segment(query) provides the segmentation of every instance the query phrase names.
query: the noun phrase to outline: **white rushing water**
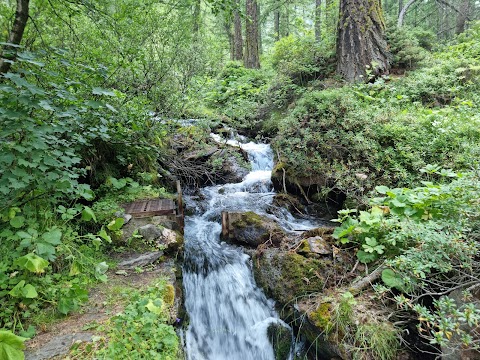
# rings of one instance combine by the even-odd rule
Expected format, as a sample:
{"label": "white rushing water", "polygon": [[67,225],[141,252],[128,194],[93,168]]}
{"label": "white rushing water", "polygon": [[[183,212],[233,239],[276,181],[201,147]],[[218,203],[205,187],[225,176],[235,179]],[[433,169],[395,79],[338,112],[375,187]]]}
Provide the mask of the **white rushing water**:
{"label": "white rushing water", "polygon": [[[312,223],[295,219],[286,211],[279,211],[276,217],[265,212],[272,203],[274,194],[270,179],[273,162],[273,156],[269,145],[250,143],[241,144],[234,140],[228,140],[229,145],[242,147],[248,154],[253,169],[240,183],[213,186],[202,189],[202,198],[197,204],[193,198],[186,197],[187,203],[195,205],[197,214],[186,218],[185,229],[185,261],[183,279],[185,291],[185,304],[189,317],[189,326],[185,335],[187,360],[274,360],[274,351],[266,333],[270,324],[279,324],[288,328],[279,318],[274,308],[274,302],[266,298],[262,290],[256,286],[249,261],[249,257],[239,248],[220,241],[222,211],[251,211],[274,218],[286,229],[307,229],[315,227]],[[215,135],[215,141],[226,141]]]}

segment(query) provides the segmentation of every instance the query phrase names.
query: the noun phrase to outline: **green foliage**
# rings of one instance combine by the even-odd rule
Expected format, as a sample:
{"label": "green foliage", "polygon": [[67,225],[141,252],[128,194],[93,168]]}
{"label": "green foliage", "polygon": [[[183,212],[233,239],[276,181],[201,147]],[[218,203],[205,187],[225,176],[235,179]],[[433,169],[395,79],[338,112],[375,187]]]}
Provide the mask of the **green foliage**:
{"label": "green foliage", "polygon": [[251,69],[247,69],[239,63],[235,62],[228,62],[225,66],[216,79],[212,81],[206,96],[207,102],[211,107],[220,107],[221,113],[234,120],[238,120],[239,125],[244,120],[252,117],[255,113],[263,94],[265,93],[268,87],[267,82],[268,78],[266,72]]}
{"label": "green foliage", "polygon": [[316,41],[313,35],[310,34],[301,36],[290,35],[282,38],[275,43],[270,60],[274,69],[281,75],[286,75],[294,79],[301,84],[306,84],[306,81],[316,78],[323,78],[333,73],[334,69],[334,53],[332,50],[333,46],[327,45],[324,42],[320,43]]}
{"label": "green foliage", "polygon": [[[403,188],[391,189],[384,186],[376,187],[381,197],[371,199],[372,208],[368,211],[361,211],[358,216],[346,211],[340,213],[342,224],[333,235],[343,243],[354,242],[364,249],[357,252],[359,260],[366,262],[383,259],[390,268],[382,271],[382,280],[387,287],[396,289],[405,294],[396,297],[398,304],[403,308],[417,313],[420,321],[419,327],[426,338],[433,344],[475,347],[470,331],[476,327],[480,318],[480,311],[467,295],[461,305],[446,296],[435,299],[433,308],[428,308],[419,301],[426,294],[446,295],[457,289],[466,289],[477,281],[470,281],[477,278],[480,271],[476,259],[479,250],[480,208],[478,201],[480,194],[480,186],[477,173],[456,174],[449,170],[444,170],[436,166],[428,166],[422,171],[428,178],[438,178],[439,182],[424,181],[423,186],[412,189]],[[363,252],[377,244],[384,245],[383,253],[371,251],[371,258],[364,258]],[[442,283],[441,292],[437,287]],[[371,242],[375,237],[375,244]]]}
{"label": "green foliage", "polygon": [[3,360],[22,360],[25,358],[22,350],[25,348],[24,341],[27,339],[14,335],[11,331],[0,330],[0,358]]}
{"label": "green foliage", "polygon": [[470,168],[472,159],[478,158],[480,134],[478,124],[479,119],[476,100],[479,89],[475,58],[456,58],[448,49],[444,54],[450,54],[448,61],[440,55],[429,59],[429,66],[412,72],[408,76],[398,80],[380,79],[371,84],[361,84],[335,89],[306,91],[300,99],[295,102],[295,107],[280,121],[278,134],[272,143],[290,179],[307,174],[310,180],[324,189],[319,198],[324,198],[332,187],[344,192],[350,200],[361,201],[367,192],[382,184],[393,187],[413,185],[420,180],[420,169],[431,163],[456,170]]}
{"label": "green foliage", "polygon": [[162,281],[142,292],[135,292],[130,297],[130,303],[125,307],[124,311],[110,320],[110,328],[107,332],[108,340],[107,346],[96,353],[96,358],[103,358],[114,359],[118,358],[141,359],[154,359],[170,360],[177,359],[177,354],[179,350],[179,341],[174,329],[169,323],[173,319],[170,319],[171,297],[171,286]]}
{"label": "green foliage", "polygon": [[422,37],[423,41],[422,46],[420,40],[416,37],[416,33],[411,29],[404,26],[399,29],[395,23],[391,22],[387,28],[386,36],[390,52],[393,58],[391,64],[392,68],[397,69],[414,69],[427,55],[426,47],[432,47],[424,40],[429,39],[424,33]]}

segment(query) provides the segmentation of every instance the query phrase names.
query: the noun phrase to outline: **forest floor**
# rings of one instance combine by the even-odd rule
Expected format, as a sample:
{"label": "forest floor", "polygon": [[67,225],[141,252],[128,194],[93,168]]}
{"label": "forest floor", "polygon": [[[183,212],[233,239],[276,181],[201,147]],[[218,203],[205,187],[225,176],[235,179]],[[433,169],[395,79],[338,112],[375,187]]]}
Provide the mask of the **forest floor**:
{"label": "forest floor", "polygon": [[[172,259],[161,262],[157,262],[142,270],[133,270],[119,271],[115,269],[108,271],[108,282],[97,285],[90,290],[88,302],[77,312],[62,319],[56,319],[39,327],[39,334],[26,343],[27,347],[25,359],[30,360],[59,359],[85,359],[83,351],[77,355],[71,353],[70,349],[84,347],[90,343],[93,351],[96,342],[100,345],[105,342],[104,324],[113,317],[123,311],[129,300],[129,294],[136,290],[140,291],[146,289],[160,279],[165,279],[176,287],[175,263]],[[133,253],[122,253],[121,258],[133,257]]]}

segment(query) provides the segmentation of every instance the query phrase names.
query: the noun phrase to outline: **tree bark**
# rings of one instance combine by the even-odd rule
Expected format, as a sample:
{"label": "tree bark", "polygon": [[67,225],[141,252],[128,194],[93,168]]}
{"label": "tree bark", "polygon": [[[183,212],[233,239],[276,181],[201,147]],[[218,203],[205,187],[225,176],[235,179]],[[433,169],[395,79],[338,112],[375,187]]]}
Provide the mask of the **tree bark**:
{"label": "tree bark", "polygon": [[315,40],[318,42],[322,41],[321,40],[321,8],[322,0],[315,0],[315,21],[314,25],[315,33]]}
{"label": "tree bark", "polygon": [[259,53],[258,15],[258,9],[256,0],[246,0],[246,44],[245,51],[244,64],[246,68],[260,68]]}
{"label": "tree bark", "polygon": [[403,8],[404,2],[404,0],[398,0],[398,14],[399,16]]}
{"label": "tree bark", "polygon": [[337,73],[349,82],[360,81],[367,81],[367,67],[371,76],[379,76],[388,72],[389,66],[389,54],[387,50],[387,44],[384,36],[385,28],[380,0],[340,0],[340,17],[337,35]]}
{"label": "tree bark", "polygon": [[280,39],[280,10],[278,9],[274,11],[274,25],[275,41],[279,41]]}
{"label": "tree bark", "polygon": [[[236,8],[234,11],[234,32],[233,36],[234,48],[234,54],[233,59],[239,61],[243,61],[243,45],[242,26],[240,14],[238,9]],[[237,1],[237,5],[239,5],[238,3]]]}
{"label": "tree bark", "polygon": [[455,31],[457,35],[465,31],[465,25],[472,7],[473,8],[471,0],[463,0],[460,4],[459,12],[457,15],[456,23],[456,27]]}
{"label": "tree bark", "polygon": [[[29,0],[17,0],[16,10],[14,22],[7,41],[8,43],[16,45],[20,45],[28,19],[29,15]],[[11,62],[15,59],[17,50],[16,47],[10,46],[6,45],[8,46],[4,46],[2,53],[2,58],[0,61],[0,73],[5,73],[9,71],[11,66]]]}
{"label": "tree bark", "polygon": [[234,38],[234,34],[232,30],[232,24],[230,19],[226,18],[224,24],[224,28],[229,42],[230,54],[230,60],[234,61],[235,59],[235,49]]}
{"label": "tree bark", "polygon": [[196,38],[198,34],[200,27],[200,18],[201,6],[201,2],[200,0],[196,0],[195,5],[194,3],[193,20],[193,30],[194,38]]}

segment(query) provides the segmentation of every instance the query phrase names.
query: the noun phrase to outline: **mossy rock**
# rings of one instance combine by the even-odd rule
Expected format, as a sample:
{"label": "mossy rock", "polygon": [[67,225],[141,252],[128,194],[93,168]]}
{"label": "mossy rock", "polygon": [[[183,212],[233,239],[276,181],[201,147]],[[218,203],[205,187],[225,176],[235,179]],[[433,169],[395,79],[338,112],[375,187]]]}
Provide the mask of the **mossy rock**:
{"label": "mossy rock", "polygon": [[266,292],[270,296],[283,305],[287,304],[297,298],[310,293],[318,293],[322,291],[328,274],[328,270],[332,265],[330,260],[322,260],[311,258],[307,258],[295,253],[282,251],[275,249],[268,249],[261,252],[257,251],[253,258],[254,270],[254,275],[257,282]]}
{"label": "mossy rock", "polygon": [[268,327],[267,332],[268,337],[272,345],[274,352],[275,360],[286,360],[289,358],[292,342],[292,335],[291,330],[279,324],[273,324]]}
{"label": "mossy rock", "polygon": [[285,236],[285,232],[281,228],[276,222],[268,218],[259,215],[251,211],[243,213],[233,212],[228,212],[228,240],[244,245],[255,247],[270,241],[272,245],[279,245],[282,240]]}

